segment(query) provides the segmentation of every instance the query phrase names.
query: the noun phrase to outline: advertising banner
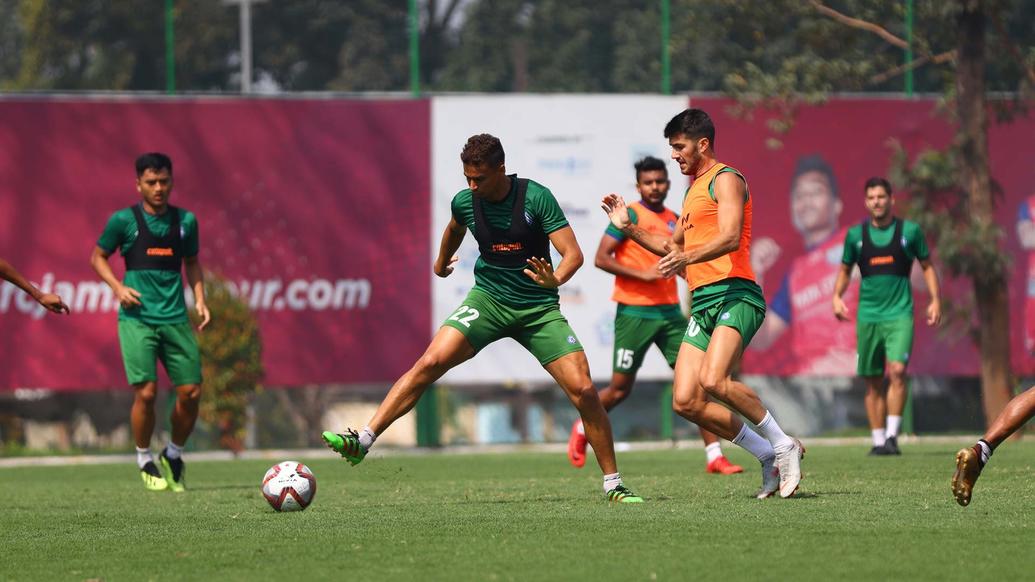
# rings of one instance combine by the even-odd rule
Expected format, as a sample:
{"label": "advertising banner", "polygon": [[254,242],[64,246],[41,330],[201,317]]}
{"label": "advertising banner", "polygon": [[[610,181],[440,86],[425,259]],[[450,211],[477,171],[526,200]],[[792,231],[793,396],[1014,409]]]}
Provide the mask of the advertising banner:
{"label": "advertising banner", "polygon": [[[142,152],[161,151],[172,157],[175,185],[170,203],[197,214],[203,266],[227,279],[256,312],[262,332],[267,386],[390,381],[407,369],[426,344],[430,325],[429,241],[429,102],[421,100],[236,100],[0,99],[0,254],[45,290],[59,293],[72,308],[71,316],[46,315],[30,298],[8,283],[0,286],[0,388],[95,389],[126,385],[116,335],[117,302],[89,265],[89,257],[111,213],[138,202],[133,161]],[[110,260],[120,278],[124,262],[116,253]]]}

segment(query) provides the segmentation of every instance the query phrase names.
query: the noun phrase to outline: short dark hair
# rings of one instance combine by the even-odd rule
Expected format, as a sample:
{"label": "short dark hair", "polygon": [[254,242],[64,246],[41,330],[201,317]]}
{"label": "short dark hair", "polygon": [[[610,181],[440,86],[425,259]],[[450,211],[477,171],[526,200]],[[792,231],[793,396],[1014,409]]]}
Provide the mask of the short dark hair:
{"label": "short dark hair", "polygon": [[639,182],[641,173],[652,171],[660,171],[665,172],[667,179],[667,168],[664,161],[658,158],[651,156],[647,156],[634,163],[636,175],[636,181]]}
{"label": "short dark hair", "polygon": [[157,152],[150,152],[140,155],[135,162],[136,174],[138,178],[144,174],[149,169],[157,173],[164,169],[168,171],[171,176],[173,172],[172,160],[167,155]]}
{"label": "short dark hair", "polygon": [[470,137],[467,141],[460,155],[462,163],[466,165],[482,165],[497,166],[503,164],[505,160],[505,153],[500,140],[496,137],[489,134],[478,134]]}
{"label": "short dark hair", "polygon": [[816,172],[822,174],[826,177],[830,187],[830,192],[833,198],[839,198],[839,187],[835,176],[831,167],[820,154],[811,154],[798,159],[792,179],[792,185],[803,174],[811,172]]}
{"label": "short dark hair", "polygon": [[668,139],[678,134],[682,134],[694,140],[703,138],[707,138],[714,148],[715,141],[715,127],[709,115],[701,109],[691,108],[683,111],[672,118],[666,125],[664,129],[664,137]]}
{"label": "short dark hair", "polygon": [[865,182],[864,191],[874,187],[882,187],[888,196],[892,196],[893,192],[891,186],[888,180],[882,177],[875,176],[870,178]]}

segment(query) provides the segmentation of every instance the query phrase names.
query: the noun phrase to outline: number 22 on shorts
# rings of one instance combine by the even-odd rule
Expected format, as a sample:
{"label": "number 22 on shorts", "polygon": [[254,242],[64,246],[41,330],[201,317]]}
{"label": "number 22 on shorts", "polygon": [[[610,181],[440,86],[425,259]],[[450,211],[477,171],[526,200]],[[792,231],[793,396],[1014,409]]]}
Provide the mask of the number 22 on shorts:
{"label": "number 22 on shorts", "polygon": [[466,327],[470,327],[473,320],[477,319],[480,315],[480,313],[477,309],[469,307],[465,305],[462,305],[447,319],[458,322]]}

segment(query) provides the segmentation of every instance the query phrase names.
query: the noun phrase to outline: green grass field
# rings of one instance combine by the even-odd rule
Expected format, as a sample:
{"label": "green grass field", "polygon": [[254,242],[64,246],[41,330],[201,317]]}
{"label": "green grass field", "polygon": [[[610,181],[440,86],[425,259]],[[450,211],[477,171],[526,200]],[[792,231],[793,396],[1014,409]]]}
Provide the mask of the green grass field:
{"label": "green grass field", "polygon": [[371,457],[355,468],[331,458],[308,461],[320,484],[313,506],[301,513],[275,514],[260,495],[259,482],[270,461],[196,462],[189,466],[187,494],[145,492],[131,464],[0,469],[0,578],[15,580],[177,580],[332,579],[371,582],[382,580],[536,580],[843,579],[1018,580],[1031,576],[1035,490],[1032,486],[1035,441],[1002,446],[980,480],[971,507],[957,507],[949,491],[954,445],[907,445],[902,458],[868,458],[863,447],[812,446],[805,460],[806,479],[798,498],[757,501],[750,496],[760,482],[755,463],[733,445],[725,448],[733,460],[751,468],[747,474],[729,477],[705,475],[701,450],[670,450],[619,454],[624,479],[649,503],[619,506],[605,503],[597,469],[572,470],[563,454],[442,455]]}

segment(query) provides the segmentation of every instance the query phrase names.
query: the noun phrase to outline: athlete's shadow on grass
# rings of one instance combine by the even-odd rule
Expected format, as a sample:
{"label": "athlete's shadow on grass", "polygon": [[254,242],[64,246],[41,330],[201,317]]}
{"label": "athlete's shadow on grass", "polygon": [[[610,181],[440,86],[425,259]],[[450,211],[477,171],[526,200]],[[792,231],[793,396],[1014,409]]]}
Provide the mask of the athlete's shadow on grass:
{"label": "athlete's shadow on grass", "polygon": [[221,485],[199,486],[192,486],[188,488],[188,491],[206,491],[229,490],[250,490],[256,487],[250,484],[248,485]]}

